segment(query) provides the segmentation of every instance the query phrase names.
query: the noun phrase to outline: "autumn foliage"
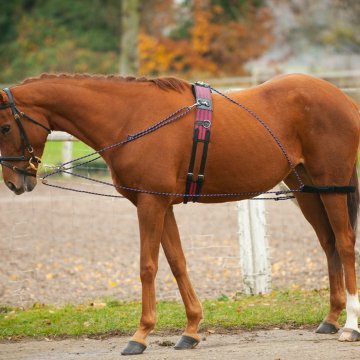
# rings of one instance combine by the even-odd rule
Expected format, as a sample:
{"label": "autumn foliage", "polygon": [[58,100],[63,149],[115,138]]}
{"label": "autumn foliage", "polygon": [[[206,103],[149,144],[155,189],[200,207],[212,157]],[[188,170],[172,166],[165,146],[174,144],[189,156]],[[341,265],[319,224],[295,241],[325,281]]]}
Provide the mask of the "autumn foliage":
{"label": "autumn foliage", "polygon": [[[268,8],[256,1],[245,1],[241,0],[229,1],[194,0],[188,10],[189,17],[192,21],[182,25],[180,19],[177,24],[173,24],[172,31],[167,33],[153,27],[150,32],[143,23],[139,40],[140,73],[156,75],[176,72],[189,75],[221,75],[225,74],[238,75],[244,74],[244,63],[261,55],[271,44],[272,40],[271,31],[271,16]],[[164,6],[164,1],[152,0],[153,6],[158,17],[162,10]],[[233,7],[237,10],[231,15],[225,5],[233,2]],[[170,10],[172,1],[167,1],[167,17],[171,16]],[[176,30],[181,26],[186,27],[182,29],[182,36],[178,36]]]}
{"label": "autumn foliage", "polygon": [[[239,75],[244,73],[244,63],[260,55],[271,45],[271,16],[265,0],[139,0],[140,24],[138,50],[140,67],[138,75],[148,75],[153,76],[169,74],[185,77],[202,77],[220,75]],[[3,2],[0,13],[0,59],[2,66],[0,73],[0,83],[10,83],[44,72],[68,72],[119,73],[122,12],[120,0],[89,0],[85,1],[57,0],[38,1],[34,0],[14,0]]]}

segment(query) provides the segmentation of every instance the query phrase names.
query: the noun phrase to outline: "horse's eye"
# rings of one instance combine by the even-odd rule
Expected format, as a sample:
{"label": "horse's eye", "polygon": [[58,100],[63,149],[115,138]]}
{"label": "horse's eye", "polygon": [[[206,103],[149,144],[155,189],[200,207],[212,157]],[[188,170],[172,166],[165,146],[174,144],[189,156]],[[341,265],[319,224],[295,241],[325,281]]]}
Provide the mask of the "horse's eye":
{"label": "horse's eye", "polygon": [[11,129],[10,125],[6,124],[4,125],[2,125],[0,129],[2,134],[7,134],[10,130]]}

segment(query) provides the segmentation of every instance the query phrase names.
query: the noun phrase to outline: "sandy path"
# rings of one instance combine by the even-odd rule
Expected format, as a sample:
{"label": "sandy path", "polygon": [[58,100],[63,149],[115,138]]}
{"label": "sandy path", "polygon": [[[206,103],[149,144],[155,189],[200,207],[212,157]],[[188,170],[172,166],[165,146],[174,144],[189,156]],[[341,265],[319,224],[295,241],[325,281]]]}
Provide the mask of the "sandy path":
{"label": "sandy path", "polygon": [[[324,359],[328,360],[340,358],[350,360],[359,359],[360,343],[338,343],[336,335],[319,335],[307,330],[266,330],[268,331],[239,332],[235,334],[220,335],[220,334],[205,335],[206,340],[201,342],[196,349],[188,351],[177,351],[170,347],[159,346],[165,341],[176,342],[178,336],[150,336],[149,345],[145,353],[139,356],[131,356],[132,360],[140,359],[144,360],[187,359],[197,359],[216,360],[220,359],[273,360],[279,359],[284,360]],[[116,337],[104,340],[93,340],[89,339],[54,341],[32,341],[0,344],[0,360],[99,360],[117,360],[121,358],[120,353],[129,339],[122,337]]]}

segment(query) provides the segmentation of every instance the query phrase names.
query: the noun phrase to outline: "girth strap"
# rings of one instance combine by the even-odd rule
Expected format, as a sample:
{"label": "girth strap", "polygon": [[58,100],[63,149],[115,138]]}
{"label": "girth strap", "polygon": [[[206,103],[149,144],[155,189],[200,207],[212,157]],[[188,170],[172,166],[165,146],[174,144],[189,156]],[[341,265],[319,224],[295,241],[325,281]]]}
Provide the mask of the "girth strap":
{"label": "girth strap", "polygon": [[[189,200],[196,202],[204,181],[204,175],[208,149],[208,145],[210,140],[212,121],[212,113],[213,109],[212,104],[211,90],[209,85],[202,82],[197,82],[193,85],[193,89],[196,100],[196,117],[194,127],[193,143],[189,167],[186,182],[185,194],[190,196],[185,196],[183,202],[186,204]],[[194,174],[194,170],[198,145],[199,143],[203,143],[203,146],[199,170],[196,177]]]}
{"label": "girth strap", "polygon": [[305,185],[301,187],[301,192],[310,193],[351,193],[356,191],[356,187],[354,186],[338,186],[334,185],[328,186],[321,186]]}

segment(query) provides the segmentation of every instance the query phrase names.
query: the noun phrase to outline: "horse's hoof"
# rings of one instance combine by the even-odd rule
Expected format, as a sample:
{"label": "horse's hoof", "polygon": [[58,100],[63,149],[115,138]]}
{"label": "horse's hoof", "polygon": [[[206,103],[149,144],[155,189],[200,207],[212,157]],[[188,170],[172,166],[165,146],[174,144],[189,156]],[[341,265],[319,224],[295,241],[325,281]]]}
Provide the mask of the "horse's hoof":
{"label": "horse's hoof", "polygon": [[129,341],[127,345],[121,353],[121,355],[133,355],[142,354],[146,348],[147,347],[143,344],[135,341]]}
{"label": "horse's hoof", "polygon": [[335,325],[325,321],[323,322],[322,322],[316,330],[315,332],[317,333],[324,334],[333,334],[337,333],[339,329]]}
{"label": "horse's hoof", "polygon": [[199,340],[196,339],[192,337],[186,335],[182,335],[181,337],[176,344],[174,348],[174,349],[178,350],[191,349],[195,348],[199,343]]}
{"label": "horse's hoof", "polygon": [[339,341],[346,342],[351,342],[360,341],[360,332],[356,330],[344,328],[339,338]]}

